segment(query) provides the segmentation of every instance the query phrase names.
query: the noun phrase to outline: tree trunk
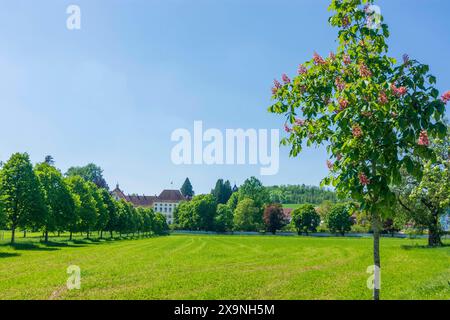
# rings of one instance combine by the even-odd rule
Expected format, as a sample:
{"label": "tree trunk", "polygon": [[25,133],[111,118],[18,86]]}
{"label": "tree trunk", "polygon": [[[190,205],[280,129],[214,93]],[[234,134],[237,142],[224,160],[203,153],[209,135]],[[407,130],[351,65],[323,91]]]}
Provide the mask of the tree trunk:
{"label": "tree trunk", "polygon": [[23,238],[26,238],[26,230],[24,230],[23,233]]}
{"label": "tree trunk", "polygon": [[46,229],[45,234],[45,241],[47,244],[48,240],[48,232]]}
{"label": "tree trunk", "polygon": [[15,242],[15,227],[12,228],[11,240],[11,244],[14,244]]}
{"label": "tree trunk", "polygon": [[103,239],[103,230],[101,230],[100,233],[100,239]]}
{"label": "tree trunk", "polygon": [[434,213],[433,216],[432,222],[429,227],[428,245],[432,247],[439,246],[443,245],[442,244],[441,237],[439,227],[439,223],[438,219],[439,215],[438,213]]}
{"label": "tree trunk", "polygon": [[380,259],[380,220],[377,214],[378,213],[374,213],[372,218],[373,220],[373,246],[374,268],[374,276],[373,299],[375,300],[380,300],[380,266],[381,268]]}
{"label": "tree trunk", "polygon": [[71,230],[70,233],[69,241],[72,241],[72,238],[73,234]]}

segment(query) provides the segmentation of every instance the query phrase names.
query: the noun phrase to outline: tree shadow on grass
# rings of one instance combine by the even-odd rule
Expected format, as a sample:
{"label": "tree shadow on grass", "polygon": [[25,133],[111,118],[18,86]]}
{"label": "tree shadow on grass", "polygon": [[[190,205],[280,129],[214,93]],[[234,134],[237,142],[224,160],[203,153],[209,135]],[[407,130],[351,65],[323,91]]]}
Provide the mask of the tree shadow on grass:
{"label": "tree shadow on grass", "polygon": [[43,242],[42,240],[41,244],[47,247],[52,248],[56,248],[63,247],[71,248],[85,247],[82,245],[75,245],[68,242],[52,242],[54,241]]}
{"label": "tree shadow on grass", "polygon": [[404,250],[424,249],[437,249],[441,248],[450,247],[450,244],[444,244],[440,246],[432,246],[424,245],[414,244],[412,245],[403,245],[400,247]]}
{"label": "tree shadow on grass", "polygon": [[95,240],[97,239],[84,239],[82,240],[72,240],[72,243],[79,245],[95,245],[103,243],[103,241]]}
{"label": "tree shadow on grass", "polygon": [[20,254],[19,253],[15,253],[14,251],[14,253],[4,252],[0,252],[0,259],[2,258],[6,258],[20,256]]}
{"label": "tree shadow on grass", "polygon": [[60,250],[56,248],[47,247],[43,247],[32,243],[16,243],[12,244],[8,243],[6,244],[4,244],[0,245],[1,246],[6,247],[10,247],[14,249],[14,250],[33,251],[51,251]]}

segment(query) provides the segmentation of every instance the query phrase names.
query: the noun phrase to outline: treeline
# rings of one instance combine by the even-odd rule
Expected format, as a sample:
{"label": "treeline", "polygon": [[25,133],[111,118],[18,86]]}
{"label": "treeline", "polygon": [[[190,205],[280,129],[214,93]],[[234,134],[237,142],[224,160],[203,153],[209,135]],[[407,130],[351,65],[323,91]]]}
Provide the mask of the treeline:
{"label": "treeline", "polygon": [[[264,212],[270,202],[268,191],[257,178],[251,177],[244,182],[239,188],[232,188],[230,183],[221,179],[218,180],[215,187],[210,194],[206,194],[194,196],[190,201],[183,202],[175,209],[174,216],[174,223],[172,227],[175,229],[192,230],[213,231],[222,232],[235,230],[242,231],[259,231],[270,227],[271,222],[266,223],[264,219]],[[279,215],[282,220],[282,208]]]}
{"label": "treeline", "polygon": [[48,241],[48,234],[54,232],[69,232],[71,241],[73,233],[80,232],[86,234],[87,239],[93,231],[99,232],[102,238],[105,231],[112,237],[114,232],[121,234],[136,234],[144,236],[167,233],[168,227],[165,216],[148,208],[135,208],[129,203],[123,200],[117,201],[110,195],[107,185],[102,176],[102,170],[93,164],[83,167],[70,168],[64,176],[54,165],[53,159],[49,156],[44,161],[33,166],[27,153],[15,153],[0,169],[0,227],[5,227],[12,231],[11,244],[15,241],[16,229],[38,231],[42,231],[46,241]]}
{"label": "treeline", "polygon": [[[278,190],[273,187],[265,187],[256,177],[250,177],[239,187],[231,188],[230,182],[219,179],[210,194],[206,194],[194,196],[190,201],[183,202],[175,209],[173,229],[200,231],[214,231],[218,232],[237,231],[267,231],[275,234],[278,230],[295,231],[299,234],[315,232],[321,227],[333,233],[346,234],[358,221],[351,215],[357,211],[355,205],[348,203],[335,203],[329,200],[323,201],[320,206],[308,203],[302,204],[288,215],[283,209],[282,204],[278,203],[271,196],[271,191]],[[288,186],[294,190],[313,190],[313,188],[298,186]],[[324,189],[322,195],[326,194]]]}
{"label": "treeline", "polygon": [[314,186],[307,186],[303,184],[301,185],[287,185],[273,186],[267,187],[269,194],[270,202],[274,203],[289,204],[320,204],[325,201],[329,201],[336,202],[336,194],[332,191],[321,188]]}

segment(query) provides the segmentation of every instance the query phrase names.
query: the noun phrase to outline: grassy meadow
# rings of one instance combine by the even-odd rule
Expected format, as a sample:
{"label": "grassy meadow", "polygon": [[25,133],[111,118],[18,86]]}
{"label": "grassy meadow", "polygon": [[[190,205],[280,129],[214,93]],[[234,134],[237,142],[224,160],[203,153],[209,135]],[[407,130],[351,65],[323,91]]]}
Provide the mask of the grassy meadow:
{"label": "grassy meadow", "polygon": [[[36,235],[25,239],[19,238],[16,246],[10,247],[4,234],[4,240],[0,240],[0,299],[371,299],[371,291],[365,286],[369,275],[365,271],[372,262],[372,239],[263,236],[175,235],[143,239],[123,240],[84,240],[80,238],[68,243],[67,238],[52,238],[48,245],[42,244]],[[432,249],[424,247],[426,240],[382,238],[381,242],[382,274],[382,299],[450,299],[450,247]],[[66,283],[68,276],[66,270],[69,265],[78,265],[81,269],[81,290],[67,290]]]}

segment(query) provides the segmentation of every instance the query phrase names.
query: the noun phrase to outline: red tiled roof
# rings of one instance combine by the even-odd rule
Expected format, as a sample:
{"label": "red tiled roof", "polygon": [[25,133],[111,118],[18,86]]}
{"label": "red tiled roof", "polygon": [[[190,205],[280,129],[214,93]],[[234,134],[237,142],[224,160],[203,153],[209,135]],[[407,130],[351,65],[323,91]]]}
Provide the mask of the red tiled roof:
{"label": "red tiled roof", "polygon": [[163,201],[161,202],[168,201],[181,201],[186,200],[179,190],[163,190],[159,196],[157,197],[157,201]]}
{"label": "red tiled roof", "polygon": [[119,198],[131,203],[132,204],[137,207],[152,207],[155,202],[178,202],[182,201],[186,199],[179,190],[163,190],[159,196],[131,195],[125,195],[122,190],[121,191],[118,185],[111,193],[115,195]]}
{"label": "red tiled roof", "polygon": [[145,196],[133,195],[129,195],[125,197],[125,200],[133,204],[134,206],[139,207],[152,207],[157,198],[156,196]]}

